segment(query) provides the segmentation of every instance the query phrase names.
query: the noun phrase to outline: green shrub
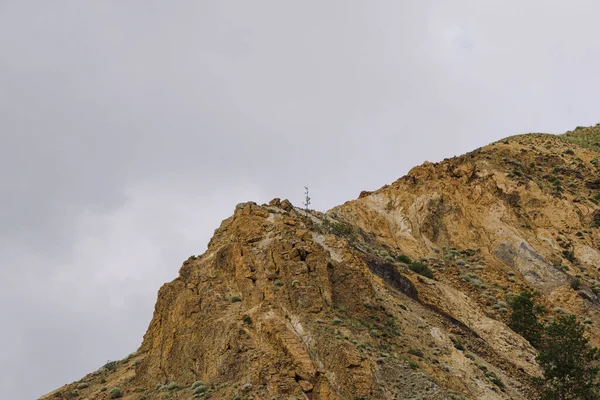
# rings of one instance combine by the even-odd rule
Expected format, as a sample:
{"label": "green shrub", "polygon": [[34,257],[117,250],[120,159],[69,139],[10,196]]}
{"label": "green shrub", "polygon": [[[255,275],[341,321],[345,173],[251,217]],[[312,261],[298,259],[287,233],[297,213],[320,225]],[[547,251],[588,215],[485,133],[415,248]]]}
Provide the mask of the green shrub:
{"label": "green shrub", "polygon": [[109,398],[112,399],[120,398],[122,397],[122,393],[120,387],[113,387],[109,392]]}
{"label": "green shrub", "polygon": [[323,219],[322,228],[327,232],[342,237],[353,238],[357,235],[353,227],[349,224],[335,221],[325,218]]}
{"label": "green shrub", "polygon": [[192,389],[198,388],[196,387],[200,386],[206,386],[206,384],[204,382],[200,381],[196,381],[191,385]]}
{"label": "green shrub", "polygon": [[429,278],[432,279],[434,278],[433,271],[426,265],[422,263],[418,262],[414,262],[409,265],[409,269],[421,275]]}
{"label": "green shrub", "polygon": [[117,361],[107,361],[107,362],[102,368],[107,371],[112,372],[116,370],[117,366]]}
{"label": "green shrub", "polygon": [[173,382],[168,383],[165,388],[167,390],[172,390],[179,389],[180,387],[180,385],[176,382],[173,381]]}
{"label": "green shrub", "polygon": [[241,302],[242,300],[243,299],[239,296],[233,296],[230,298],[230,302],[232,303]]}
{"label": "green shrub", "polygon": [[581,280],[578,278],[574,278],[570,280],[570,285],[573,290],[578,290],[581,288],[582,284]]}
{"label": "green shrub", "polygon": [[562,253],[564,257],[568,260],[573,263],[575,263],[577,262],[577,258],[575,256],[574,251],[573,249],[569,250],[565,249]]}
{"label": "green shrub", "polygon": [[242,319],[244,323],[245,324],[247,325],[251,325],[252,323],[252,318],[248,315],[244,315],[243,319]]}
{"label": "green shrub", "polygon": [[420,349],[413,348],[408,350],[408,353],[416,356],[422,358],[424,354],[423,353]]}
{"label": "green shrub", "polygon": [[412,263],[411,259],[407,256],[403,254],[399,254],[401,255],[397,255],[396,260],[397,258],[397,261],[410,265]]}
{"label": "green shrub", "polygon": [[465,349],[465,348],[462,344],[454,335],[450,335],[449,337],[452,342],[454,346],[457,350],[464,351]]}
{"label": "green shrub", "polygon": [[490,372],[487,374],[490,381],[497,386],[501,388],[504,388],[505,386],[502,380],[494,374],[491,372]]}
{"label": "green shrub", "polygon": [[199,386],[193,387],[194,391],[194,394],[201,394],[206,392],[206,386],[202,385],[197,385]]}

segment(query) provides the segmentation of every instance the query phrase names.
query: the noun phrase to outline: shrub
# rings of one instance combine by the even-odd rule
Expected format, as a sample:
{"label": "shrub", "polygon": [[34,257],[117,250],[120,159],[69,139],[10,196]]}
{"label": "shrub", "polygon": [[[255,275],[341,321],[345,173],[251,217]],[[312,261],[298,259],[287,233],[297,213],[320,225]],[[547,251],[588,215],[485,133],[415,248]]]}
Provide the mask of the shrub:
{"label": "shrub", "polygon": [[120,387],[113,387],[109,392],[109,398],[112,399],[120,398],[122,397],[122,393]]}
{"label": "shrub", "polygon": [[464,351],[465,349],[465,348],[462,344],[454,335],[450,335],[449,337],[452,342],[457,350]]}
{"label": "shrub", "polygon": [[564,257],[568,260],[573,263],[575,263],[577,262],[577,258],[575,256],[574,251],[573,249],[569,250],[565,249],[562,253]]}
{"label": "shrub", "polygon": [[407,256],[402,254],[398,255],[396,256],[397,261],[410,265],[412,263],[411,259]]}
{"label": "shrub", "polygon": [[570,285],[573,290],[579,290],[581,287],[582,283],[580,279],[578,278],[574,278],[570,280]]}
{"label": "shrub", "polygon": [[423,356],[423,352],[419,349],[413,348],[408,350],[408,353],[416,356],[422,358]]}
{"label": "shrub", "polygon": [[243,319],[242,319],[244,323],[245,324],[247,325],[251,325],[252,323],[252,318],[248,315],[244,315]]}
{"label": "shrub", "polygon": [[418,262],[414,262],[409,265],[410,270],[428,278],[433,279],[434,277],[432,270],[426,265],[422,263]]}
{"label": "shrub", "polygon": [[193,394],[201,394],[206,392],[206,387],[203,385],[199,385],[193,388],[195,393]]}
{"label": "shrub", "polygon": [[107,361],[107,362],[102,368],[107,371],[112,372],[116,370],[117,365],[117,361]]}
{"label": "shrub", "polygon": [[89,386],[89,384],[85,382],[84,382],[77,384],[77,389],[81,389],[88,388]]}
{"label": "shrub", "polygon": [[339,318],[333,318],[332,322],[334,322],[332,323],[338,325],[342,323],[342,320]]}
{"label": "shrub", "polygon": [[240,302],[242,301],[242,298],[239,296],[232,296],[230,299],[230,301],[231,303]]}
{"label": "shrub", "polygon": [[504,388],[505,386],[503,382],[499,377],[495,376],[489,376],[490,381],[500,388]]}
{"label": "shrub", "polygon": [[196,387],[200,386],[205,386],[205,383],[201,381],[196,381],[191,385],[192,389],[198,388]]}
{"label": "shrub", "polygon": [[350,225],[346,223],[331,221],[325,217],[322,224],[322,228],[327,232],[339,236],[353,239],[356,235],[354,228]]}

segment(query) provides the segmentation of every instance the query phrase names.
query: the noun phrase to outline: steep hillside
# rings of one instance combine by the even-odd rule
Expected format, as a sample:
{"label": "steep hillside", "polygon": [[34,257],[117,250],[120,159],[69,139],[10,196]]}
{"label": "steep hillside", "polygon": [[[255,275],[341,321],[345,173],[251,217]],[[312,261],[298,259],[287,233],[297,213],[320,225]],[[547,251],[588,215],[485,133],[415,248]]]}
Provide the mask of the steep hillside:
{"label": "steep hillside", "polygon": [[570,131],[561,136],[561,139],[568,142],[577,144],[595,151],[600,152],[600,124],[596,124],[595,126],[589,127],[577,127],[574,131]]}
{"label": "steep hillside", "polygon": [[[550,319],[562,313],[574,313],[587,323],[593,344],[600,345],[600,168],[595,126],[558,136],[537,134],[515,136],[440,163],[425,163],[391,184],[323,213],[303,210],[277,198],[262,206],[250,202],[237,205],[233,216],[222,222],[203,255],[186,260],[177,278],[160,289],[153,319],[138,351],[42,398],[47,399],[192,399],[535,399],[530,378],[540,375],[534,347],[506,326],[508,299],[525,288],[539,290]],[[577,277],[583,284],[575,291],[570,283]]]}

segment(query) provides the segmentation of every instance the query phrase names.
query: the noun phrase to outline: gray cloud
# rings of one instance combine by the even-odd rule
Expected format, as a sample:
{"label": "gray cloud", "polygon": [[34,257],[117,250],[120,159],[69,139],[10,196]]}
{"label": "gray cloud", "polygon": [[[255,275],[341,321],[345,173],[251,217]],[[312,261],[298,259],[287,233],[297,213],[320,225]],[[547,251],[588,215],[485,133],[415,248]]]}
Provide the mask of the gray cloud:
{"label": "gray cloud", "polygon": [[304,184],[311,186],[314,207],[323,210],[392,181],[425,160],[438,161],[512,134],[528,132],[558,132],[599,122],[597,93],[600,88],[600,29],[595,21],[600,5],[593,1],[474,2],[318,1],[292,2],[269,1],[167,2],[142,2],[0,1],[0,169],[0,311],[8,328],[1,331],[0,390],[7,398],[30,399],[98,368],[108,359],[119,359],[136,349],[150,320],[158,286],[174,277],[186,256],[203,252],[213,231],[241,200],[265,202],[277,196],[301,203]]}

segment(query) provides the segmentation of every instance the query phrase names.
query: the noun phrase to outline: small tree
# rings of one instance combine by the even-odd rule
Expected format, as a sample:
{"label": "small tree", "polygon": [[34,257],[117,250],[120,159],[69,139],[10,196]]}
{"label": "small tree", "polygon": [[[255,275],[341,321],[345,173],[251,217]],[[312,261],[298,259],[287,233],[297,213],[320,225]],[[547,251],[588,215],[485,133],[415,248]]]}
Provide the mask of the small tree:
{"label": "small tree", "polygon": [[544,314],[545,310],[543,306],[536,304],[537,293],[533,293],[525,289],[518,295],[512,298],[509,303],[511,309],[511,313],[509,323],[509,327],[528,341],[533,347],[540,347],[544,326],[538,321],[538,315]]}
{"label": "small tree", "polygon": [[536,379],[540,389],[540,400],[588,400],[600,398],[598,378],[599,367],[597,363],[599,350],[590,346],[589,341],[584,335],[584,325],[578,321],[574,315],[568,315],[559,317],[545,328],[545,338],[539,354],[536,359],[539,363],[544,375],[543,379]]}
{"label": "small tree", "polygon": [[310,205],[311,199],[309,196],[309,189],[306,185],[305,188],[305,200],[304,204],[306,211],[309,211],[309,207]]}

